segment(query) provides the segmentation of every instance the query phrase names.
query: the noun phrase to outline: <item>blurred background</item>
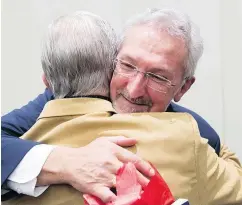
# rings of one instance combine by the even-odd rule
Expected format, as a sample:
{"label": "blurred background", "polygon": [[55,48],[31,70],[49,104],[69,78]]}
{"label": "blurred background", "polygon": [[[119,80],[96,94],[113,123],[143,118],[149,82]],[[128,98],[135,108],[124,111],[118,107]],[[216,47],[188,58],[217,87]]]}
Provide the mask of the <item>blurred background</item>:
{"label": "blurred background", "polygon": [[221,140],[227,144],[231,150],[236,152],[242,161],[242,118],[242,48],[242,0],[236,0],[231,1],[225,0],[152,0],[57,0],[2,0],[2,50],[1,54],[2,62],[1,68],[2,74],[2,102],[1,115],[5,114],[13,109],[21,107],[44,91],[44,86],[41,79],[42,72],[40,60],[41,46],[41,41],[50,22],[57,17],[78,10],[87,10],[97,14],[110,22],[117,32],[120,31],[125,21],[131,16],[148,8],[160,7],[170,7],[179,9],[189,14],[192,20],[199,26],[201,34],[204,39],[204,53],[198,65],[196,76],[197,80],[191,90],[185,95],[180,104],[193,110],[198,113],[210,123],[220,136]]}

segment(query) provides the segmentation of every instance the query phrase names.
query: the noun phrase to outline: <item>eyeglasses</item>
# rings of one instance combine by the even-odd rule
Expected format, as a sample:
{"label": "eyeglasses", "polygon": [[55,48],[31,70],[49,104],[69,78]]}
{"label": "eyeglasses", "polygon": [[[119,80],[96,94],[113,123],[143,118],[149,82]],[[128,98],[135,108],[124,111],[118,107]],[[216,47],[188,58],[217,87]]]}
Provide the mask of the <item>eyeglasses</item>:
{"label": "eyeglasses", "polygon": [[156,91],[166,93],[168,89],[169,88],[177,85],[173,84],[172,83],[172,82],[166,78],[164,76],[155,74],[150,72],[145,72],[141,71],[135,66],[127,62],[117,58],[117,59],[114,60],[115,64],[116,64],[114,72],[125,77],[130,78],[135,76],[139,73],[141,73],[146,77],[147,81],[147,86],[151,88]]}

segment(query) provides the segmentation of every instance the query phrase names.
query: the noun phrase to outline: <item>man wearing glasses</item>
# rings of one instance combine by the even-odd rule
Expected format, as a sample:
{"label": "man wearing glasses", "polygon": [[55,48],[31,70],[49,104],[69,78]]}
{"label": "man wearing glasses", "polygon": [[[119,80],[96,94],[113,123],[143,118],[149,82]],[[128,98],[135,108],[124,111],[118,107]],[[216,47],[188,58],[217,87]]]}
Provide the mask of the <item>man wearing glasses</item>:
{"label": "man wearing glasses", "polygon": [[[115,66],[114,72],[110,86],[110,94],[114,108],[119,113],[150,112],[190,112],[197,121],[200,130],[201,136],[207,139],[218,155],[222,153],[220,147],[220,142],[219,138],[215,132],[201,117],[194,113],[171,102],[173,100],[178,102],[195,81],[194,75],[197,62],[202,54],[203,47],[201,38],[187,17],[173,10],[151,10],[133,19],[124,30],[119,42],[118,53],[116,60],[114,60]],[[3,168],[2,183],[7,180],[7,184],[13,185],[9,188],[16,190],[20,193],[27,193],[21,188],[21,183],[27,184],[30,181],[38,179],[37,185],[47,185],[52,184],[46,182],[45,173],[49,166],[57,165],[62,157],[66,155],[66,149],[45,146],[31,141],[26,141],[19,139],[14,139],[14,135],[21,136],[32,126],[42,110],[45,103],[54,98],[48,89],[46,92],[21,110],[16,111],[2,118],[2,124],[3,134],[2,138]],[[217,157],[218,161],[223,160],[225,170],[228,165],[235,175],[235,179],[233,182],[233,189],[226,181],[222,181],[220,192],[222,196],[227,194],[226,199],[227,204],[235,202],[232,189],[240,190],[240,180],[241,168],[239,163],[235,156],[227,150],[224,152],[227,157]],[[43,164],[38,166],[37,174],[33,174],[31,179],[18,180],[15,168],[21,162],[20,167],[23,161],[22,160],[26,153],[28,156],[33,156],[33,149],[35,154],[34,159],[38,158],[39,155],[44,156]],[[75,176],[78,165],[79,153],[75,152],[77,155],[65,163],[65,167],[73,167],[71,181],[75,180],[75,188],[84,189],[85,185],[83,181],[86,172],[91,172],[90,169],[83,170],[78,176]],[[114,172],[117,168],[117,160],[109,162],[110,169],[102,169],[109,178],[113,178]],[[106,190],[95,194],[104,201],[110,201],[110,192]],[[14,157],[9,154],[14,148],[17,150],[24,148],[22,152],[18,151],[19,155]],[[64,93],[65,89],[63,89],[62,97],[81,97],[68,92]],[[96,143],[96,147],[92,146],[89,151],[90,155],[102,147]],[[84,161],[92,160],[89,155],[85,155]],[[90,79],[96,82],[101,80],[98,75],[95,79]],[[80,87],[88,90],[86,85],[75,85]],[[220,173],[217,173],[220,180],[225,176]],[[73,152],[68,148],[68,154],[74,156]],[[98,160],[101,156],[96,156],[96,163],[99,164]],[[57,85],[53,87],[58,90],[61,87]],[[112,156],[112,152],[108,153],[104,156]],[[54,183],[61,183],[57,179]],[[129,156],[134,159],[134,154]],[[54,177],[48,175],[48,179]],[[41,175],[42,182],[38,177]],[[97,177],[97,184],[100,183]],[[15,121],[15,119],[20,119],[20,121]],[[117,151],[122,152],[120,148]],[[88,190],[91,192],[97,190]]]}

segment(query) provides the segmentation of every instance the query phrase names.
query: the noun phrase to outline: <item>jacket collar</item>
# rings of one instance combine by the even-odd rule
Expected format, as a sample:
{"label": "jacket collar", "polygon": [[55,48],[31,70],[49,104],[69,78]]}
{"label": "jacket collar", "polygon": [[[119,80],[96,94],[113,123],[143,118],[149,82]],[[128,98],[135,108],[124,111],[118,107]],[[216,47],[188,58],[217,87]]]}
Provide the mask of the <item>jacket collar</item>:
{"label": "jacket collar", "polygon": [[113,107],[112,106],[111,102],[108,101],[103,99],[97,98],[81,97],[83,98],[74,98],[56,99],[48,102],[45,106],[43,110],[38,119],[52,117],[66,116],[83,115],[88,113],[103,112],[111,112],[116,113]]}

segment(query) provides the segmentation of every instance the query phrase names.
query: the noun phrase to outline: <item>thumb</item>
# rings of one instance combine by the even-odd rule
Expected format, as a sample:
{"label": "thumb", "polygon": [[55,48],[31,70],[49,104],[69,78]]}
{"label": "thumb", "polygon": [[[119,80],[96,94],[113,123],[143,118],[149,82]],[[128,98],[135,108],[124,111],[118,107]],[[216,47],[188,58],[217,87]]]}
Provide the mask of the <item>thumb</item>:
{"label": "thumb", "polygon": [[129,138],[122,136],[116,136],[114,137],[107,137],[107,138],[109,141],[114,143],[120,146],[124,147],[128,146],[132,146],[136,144],[137,142],[137,140],[133,138]]}
{"label": "thumb", "polygon": [[93,190],[92,195],[96,196],[97,197],[106,204],[106,203],[115,201],[117,197],[108,187],[96,187],[94,191]]}

